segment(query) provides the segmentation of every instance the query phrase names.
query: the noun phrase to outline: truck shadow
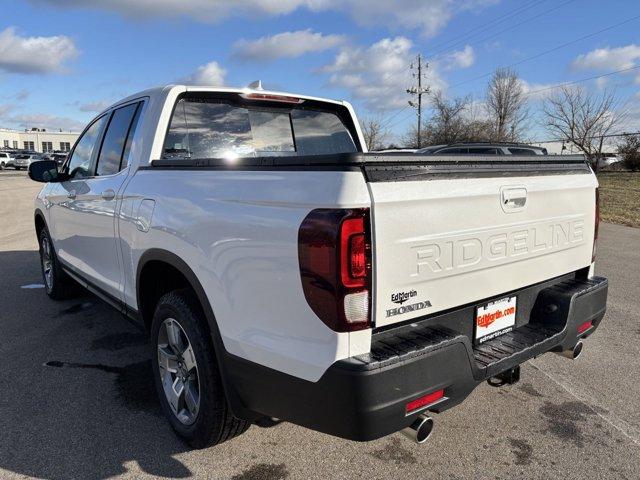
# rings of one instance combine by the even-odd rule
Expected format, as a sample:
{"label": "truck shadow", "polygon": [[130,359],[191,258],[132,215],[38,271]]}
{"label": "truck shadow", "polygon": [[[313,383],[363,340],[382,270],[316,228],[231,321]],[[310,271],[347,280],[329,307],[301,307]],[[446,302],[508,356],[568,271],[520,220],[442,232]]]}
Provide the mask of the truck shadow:
{"label": "truck shadow", "polygon": [[54,303],[38,285],[41,281],[37,251],[10,251],[0,253],[0,324],[3,334],[0,338],[0,358],[8,375],[0,375],[0,387],[3,393],[0,403],[0,468],[24,475],[54,479],[72,478],[101,479],[139,469],[148,474],[176,478],[191,477],[192,471],[173,456],[190,449],[174,435],[162,414],[153,383],[149,347],[143,331],[91,294],[83,292],[78,298]]}

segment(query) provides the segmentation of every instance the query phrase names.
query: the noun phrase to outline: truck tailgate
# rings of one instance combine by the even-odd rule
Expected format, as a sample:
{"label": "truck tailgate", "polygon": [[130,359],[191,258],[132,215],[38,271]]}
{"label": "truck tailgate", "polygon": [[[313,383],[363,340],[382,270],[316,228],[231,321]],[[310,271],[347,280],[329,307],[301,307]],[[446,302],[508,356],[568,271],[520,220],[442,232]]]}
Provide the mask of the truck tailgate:
{"label": "truck tailgate", "polygon": [[445,168],[411,167],[366,167],[365,171],[372,199],[372,212],[374,282],[373,313],[376,327],[402,322],[452,308],[484,300],[588,266],[591,262],[594,236],[596,178],[584,163],[562,164],[558,161],[528,163],[508,161],[486,160],[479,165],[475,162],[451,163]]}

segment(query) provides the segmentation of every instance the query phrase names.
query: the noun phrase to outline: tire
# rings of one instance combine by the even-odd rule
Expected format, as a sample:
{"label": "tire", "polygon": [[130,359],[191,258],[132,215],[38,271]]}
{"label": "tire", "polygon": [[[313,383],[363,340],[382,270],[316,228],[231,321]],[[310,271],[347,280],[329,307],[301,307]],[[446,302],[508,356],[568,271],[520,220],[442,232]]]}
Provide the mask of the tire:
{"label": "tire", "polygon": [[62,270],[58,260],[48,231],[45,227],[41,229],[39,237],[39,249],[41,270],[46,292],[49,297],[54,300],[63,300],[73,297],[79,291],[79,285]]}
{"label": "tire", "polygon": [[[242,434],[249,428],[250,422],[236,418],[232,413],[226,399],[212,342],[202,310],[194,293],[189,288],[166,293],[159,301],[154,314],[151,330],[151,344],[154,349],[152,356],[153,372],[157,393],[165,415],[175,432],[193,448],[203,448],[218,444]],[[176,394],[176,388],[182,391],[180,395]]]}

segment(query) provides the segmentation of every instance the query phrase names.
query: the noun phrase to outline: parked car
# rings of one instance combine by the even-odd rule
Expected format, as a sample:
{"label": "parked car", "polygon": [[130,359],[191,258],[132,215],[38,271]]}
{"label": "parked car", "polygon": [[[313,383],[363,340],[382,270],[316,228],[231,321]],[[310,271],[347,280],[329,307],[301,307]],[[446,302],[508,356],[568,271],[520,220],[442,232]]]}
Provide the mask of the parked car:
{"label": "parked car", "polygon": [[[426,441],[434,424],[428,412],[442,412],[460,403],[486,379],[498,385],[518,382],[521,363],[550,351],[575,359],[606,313],[607,279],[593,275],[599,222],[597,179],[583,159],[505,155],[499,159],[465,156],[466,162],[448,162],[445,155],[417,155],[368,154],[353,109],[348,103],[267,90],[168,86],[131,95],[98,115],[83,131],[62,170],[53,160],[31,163],[30,178],[46,183],[36,197],[34,214],[45,292],[54,300],[68,297],[79,283],[145,327],[155,352],[152,358],[154,380],[162,408],[173,429],[194,447],[212,446],[242,433],[254,422],[273,417],[336,436],[359,441],[372,440],[401,430],[416,442]],[[484,422],[491,422],[495,412],[485,407]],[[514,409],[529,407],[513,401]]]}
{"label": "parked car", "polygon": [[516,143],[458,143],[460,144],[437,145],[419,149],[416,153],[435,155],[525,155],[547,155],[548,153],[546,148]]}
{"label": "parked car", "polygon": [[13,165],[16,170],[27,169],[31,163],[44,160],[42,156],[36,153],[37,154],[17,154],[13,162]]}
{"label": "parked car", "polygon": [[66,153],[55,152],[50,154],[50,160],[54,160],[59,164],[57,165],[62,165],[66,159],[67,157],[67,153]]}
{"label": "parked car", "polygon": [[8,167],[13,165],[13,159],[8,152],[0,152],[0,170],[3,170]]}
{"label": "parked car", "polygon": [[622,157],[617,155],[618,154],[610,153],[605,153],[599,158],[598,159],[598,167],[600,168],[609,166],[619,162],[622,161]]}

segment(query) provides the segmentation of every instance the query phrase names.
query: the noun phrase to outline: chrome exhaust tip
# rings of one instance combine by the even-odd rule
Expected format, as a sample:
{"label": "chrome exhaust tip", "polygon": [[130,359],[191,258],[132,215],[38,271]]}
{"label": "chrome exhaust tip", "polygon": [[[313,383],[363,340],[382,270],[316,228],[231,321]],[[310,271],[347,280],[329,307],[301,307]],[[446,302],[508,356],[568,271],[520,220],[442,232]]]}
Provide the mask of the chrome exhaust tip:
{"label": "chrome exhaust tip", "polygon": [[572,359],[574,360],[578,358],[581,354],[583,350],[583,343],[582,341],[578,341],[573,348],[557,352],[554,352],[566,358]]}
{"label": "chrome exhaust tip", "polygon": [[433,419],[429,416],[425,414],[420,414],[409,427],[407,427],[401,431],[406,437],[418,444],[424,443],[431,435],[434,425]]}

